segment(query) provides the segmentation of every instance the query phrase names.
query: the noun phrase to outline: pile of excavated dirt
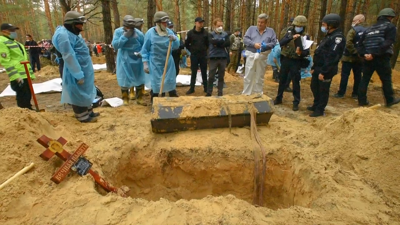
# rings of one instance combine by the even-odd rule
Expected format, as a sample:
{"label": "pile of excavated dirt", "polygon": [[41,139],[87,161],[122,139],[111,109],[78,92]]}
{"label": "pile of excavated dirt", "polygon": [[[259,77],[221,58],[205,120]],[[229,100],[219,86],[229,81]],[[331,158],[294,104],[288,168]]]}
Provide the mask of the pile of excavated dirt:
{"label": "pile of excavated dirt", "polygon": [[[0,191],[0,224],[11,224],[400,224],[399,206],[400,186],[398,162],[400,156],[399,117],[382,111],[362,108],[351,110],[327,123],[323,120],[303,121],[273,115],[268,126],[259,127],[258,132],[267,152],[267,167],[264,185],[263,207],[252,206],[254,194],[254,152],[259,146],[250,137],[250,128],[219,129],[162,134],[152,134],[150,126],[150,109],[138,106],[125,107],[95,109],[101,113],[99,123],[81,124],[70,113],[50,112],[39,113],[17,108],[8,108],[0,111],[0,177],[1,183],[31,162],[36,163],[34,168],[15,180]],[[125,198],[112,193],[106,193],[96,185],[90,175],[82,177],[72,172],[61,184],[54,184],[49,178],[63,162],[55,156],[46,162],[38,156],[46,149],[35,141],[43,134],[55,139],[62,136],[69,142],[63,147],[71,153],[83,142],[90,146],[85,155],[93,164],[93,169],[114,186],[119,187],[123,185],[130,187],[129,197]]]}

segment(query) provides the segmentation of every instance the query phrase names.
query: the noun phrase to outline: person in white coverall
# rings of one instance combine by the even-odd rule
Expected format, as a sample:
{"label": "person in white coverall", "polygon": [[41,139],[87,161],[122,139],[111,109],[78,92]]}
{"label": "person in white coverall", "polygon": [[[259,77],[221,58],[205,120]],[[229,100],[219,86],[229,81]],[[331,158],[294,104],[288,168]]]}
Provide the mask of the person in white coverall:
{"label": "person in white coverall", "polygon": [[267,57],[271,49],[275,46],[276,42],[276,36],[275,32],[272,28],[268,28],[267,25],[268,16],[265,13],[258,15],[257,26],[250,26],[246,32],[244,39],[244,43],[246,47],[245,53],[246,57],[245,71],[243,95],[259,94],[263,94],[264,75],[265,75],[267,64]]}

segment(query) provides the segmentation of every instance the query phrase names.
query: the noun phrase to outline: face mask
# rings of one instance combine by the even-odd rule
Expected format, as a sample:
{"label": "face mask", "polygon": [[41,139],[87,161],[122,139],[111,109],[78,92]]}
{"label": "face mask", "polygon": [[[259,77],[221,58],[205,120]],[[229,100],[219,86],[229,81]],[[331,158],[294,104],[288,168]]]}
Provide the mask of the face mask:
{"label": "face mask", "polygon": [[221,26],[217,28],[216,27],[216,32],[221,33],[223,32],[223,27]]}
{"label": "face mask", "polygon": [[322,26],[321,29],[321,30],[323,33],[327,33],[328,31],[326,27]]}
{"label": "face mask", "polygon": [[295,27],[295,31],[298,33],[302,32],[303,31],[303,27]]}
{"label": "face mask", "polygon": [[17,38],[17,33],[15,32],[10,32],[10,38],[15,39]]}

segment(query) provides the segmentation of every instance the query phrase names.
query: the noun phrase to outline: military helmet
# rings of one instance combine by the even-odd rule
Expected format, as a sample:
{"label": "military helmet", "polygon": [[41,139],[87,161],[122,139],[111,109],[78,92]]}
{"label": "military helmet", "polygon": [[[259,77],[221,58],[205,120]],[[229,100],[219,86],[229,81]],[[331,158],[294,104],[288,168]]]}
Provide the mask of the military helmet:
{"label": "military helmet", "polygon": [[154,22],[165,22],[169,21],[169,17],[167,13],[162,11],[159,11],[155,13],[154,16]]}
{"label": "military helmet", "polygon": [[324,17],[322,21],[323,22],[327,24],[327,25],[332,27],[335,28],[339,27],[340,26],[341,18],[338,14],[330,13],[332,14],[329,14],[325,16]]}
{"label": "military helmet", "polygon": [[124,27],[133,28],[135,27],[135,22],[134,17],[130,15],[126,15],[123,19],[123,25]]}
{"label": "military helmet", "polygon": [[292,24],[292,25],[296,26],[303,27],[307,26],[307,18],[305,16],[299,15],[300,16],[296,16],[293,21]]}
{"label": "military helmet", "polygon": [[395,11],[391,8],[385,8],[383,9],[379,12],[378,17],[382,16],[395,17],[396,15]]}
{"label": "military helmet", "polygon": [[80,13],[76,11],[70,11],[66,13],[64,19],[64,24],[83,23],[86,23],[86,18]]}

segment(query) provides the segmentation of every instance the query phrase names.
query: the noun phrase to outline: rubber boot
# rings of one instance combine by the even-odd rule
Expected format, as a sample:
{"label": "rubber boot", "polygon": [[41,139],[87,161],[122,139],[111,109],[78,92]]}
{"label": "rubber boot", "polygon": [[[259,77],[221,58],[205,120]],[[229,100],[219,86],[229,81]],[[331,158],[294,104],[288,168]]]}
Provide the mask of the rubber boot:
{"label": "rubber boot", "polygon": [[131,89],[130,87],[129,98],[131,100],[135,100],[136,99],[135,90],[134,92],[134,87],[132,87]]}
{"label": "rubber boot", "polygon": [[129,105],[129,103],[128,90],[121,90],[122,94],[123,103],[125,106]]}
{"label": "rubber boot", "polygon": [[147,106],[147,102],[146,104],[143,99],[143,94],[142,90],[144,89],[144,85],[140,85],[142,86],[137,86],[136,89],[136,102],[138,105]]}
{"label": "rubber boot", "polygon": [[169,91],[169,97],[179,97],[176,90],[171,90],[173,91]]}
{"label": "rubber boot", "polygon": [[148,93],[145,89],[143,85],[142,94],[143,92],[143,96],[149,96],[150,95],[149,92]]}

